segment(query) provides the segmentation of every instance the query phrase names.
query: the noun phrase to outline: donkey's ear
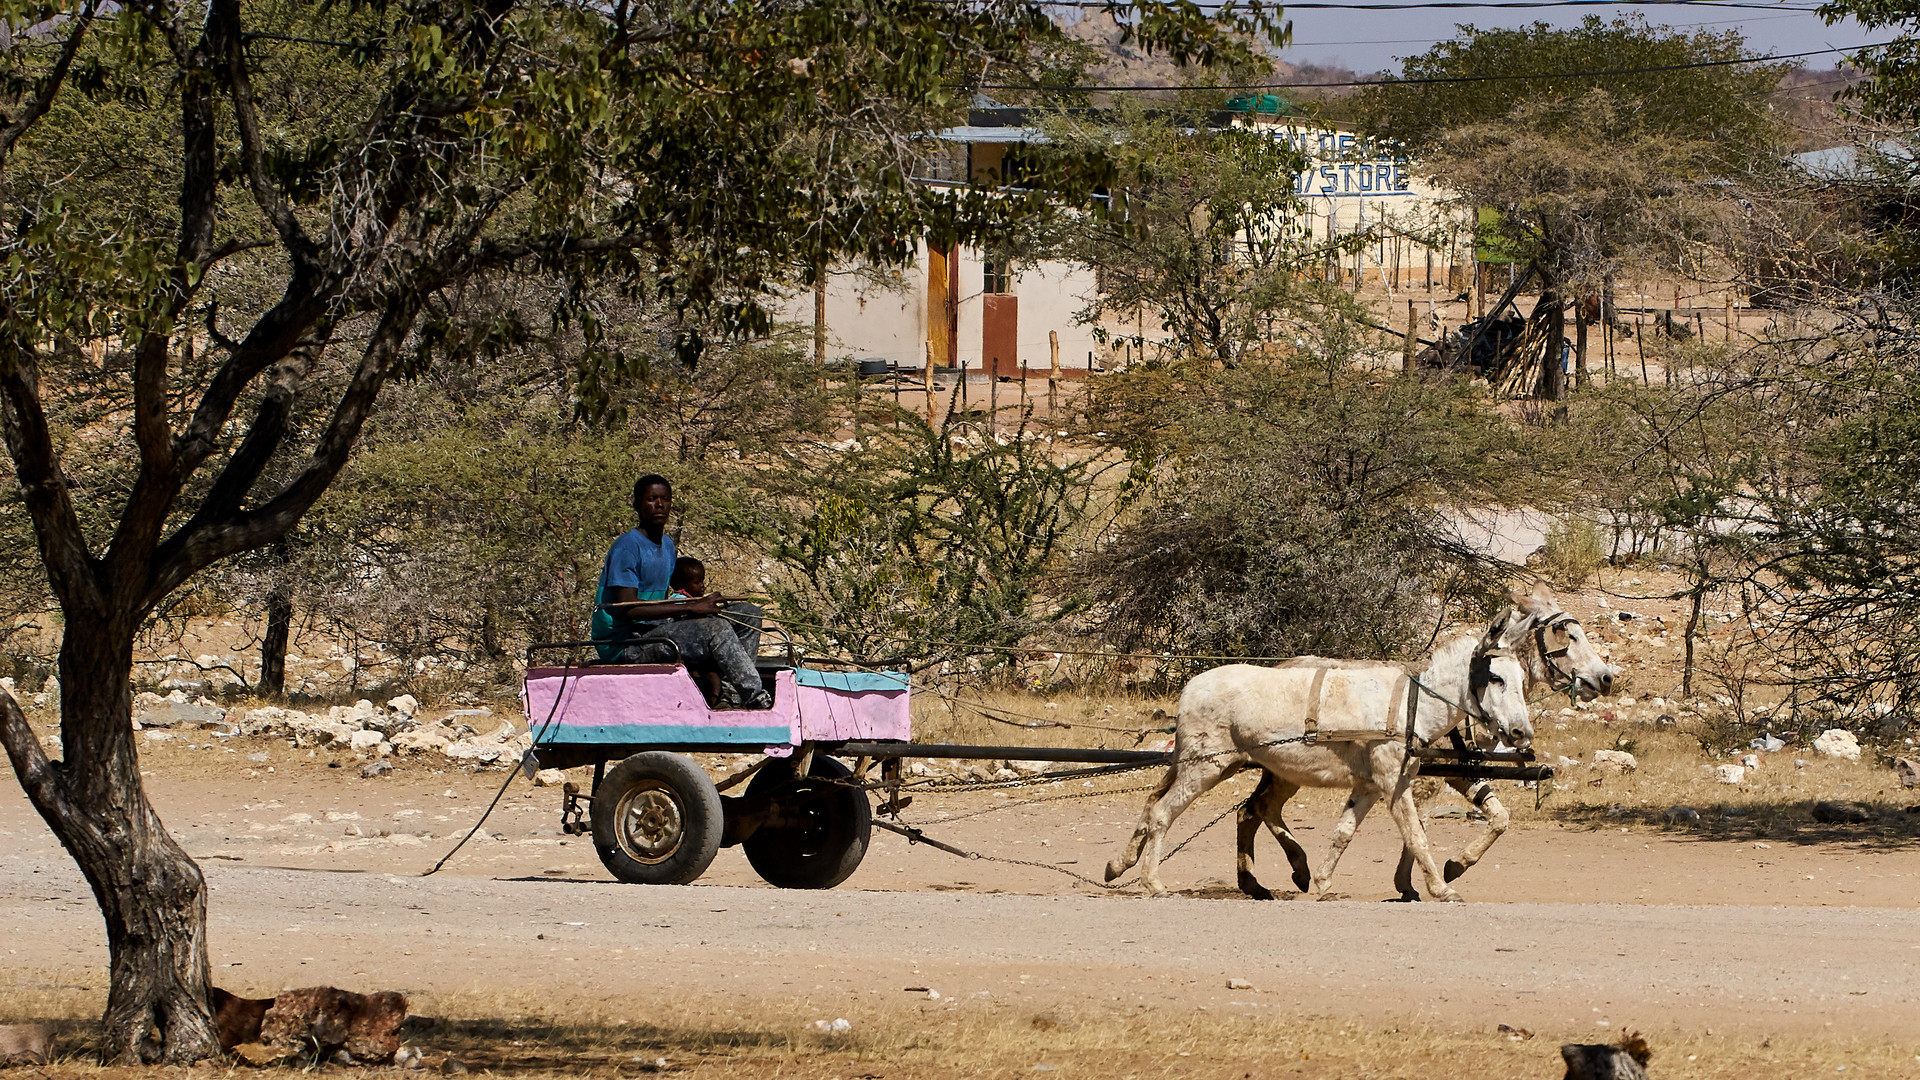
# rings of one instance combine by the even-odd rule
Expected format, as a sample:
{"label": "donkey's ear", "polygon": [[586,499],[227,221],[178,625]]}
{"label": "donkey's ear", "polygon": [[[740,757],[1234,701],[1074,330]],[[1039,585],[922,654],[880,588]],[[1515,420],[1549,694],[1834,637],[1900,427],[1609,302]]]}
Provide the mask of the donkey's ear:
{"label": "donkey's ear", "polygon": [[1533,616],[1520,611],[1510,611],[1497,618],[1488,628],[1482,642],[1482,650],[1503,649],[1512,649],[1523,639],[1526,629],[1533,623]]}
{"label": "donkey's ear", "polygon": [[1537,582],[1522,604],[1522,609],[1537,617],[1545,616],[1557,611],[1560,607],[1549,586],[1543,582]]}

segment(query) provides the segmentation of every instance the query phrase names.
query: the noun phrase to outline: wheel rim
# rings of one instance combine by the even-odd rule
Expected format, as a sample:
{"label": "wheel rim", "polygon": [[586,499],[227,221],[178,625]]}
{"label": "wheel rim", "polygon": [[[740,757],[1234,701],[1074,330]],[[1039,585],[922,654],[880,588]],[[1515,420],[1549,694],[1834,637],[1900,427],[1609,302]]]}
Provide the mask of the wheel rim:
{"label": "wheel rim", "polygon": [[625,855],[639,863],[656,864],[666,861],[678,850],[684,837],[685,814],[678,794],[660,782],[641,782],[621,798],[616,813],[616,840]]}

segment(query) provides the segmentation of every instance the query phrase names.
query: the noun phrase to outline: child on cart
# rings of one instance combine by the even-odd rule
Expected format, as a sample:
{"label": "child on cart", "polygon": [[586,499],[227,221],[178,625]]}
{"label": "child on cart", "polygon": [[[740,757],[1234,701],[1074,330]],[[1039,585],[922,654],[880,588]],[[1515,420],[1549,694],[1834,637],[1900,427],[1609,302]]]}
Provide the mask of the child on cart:
{"label": "child on cart", "polygon": [[[677,555],[670,580],[669,600],[689,600],[701,598],[706,594],[706,578],[704,565],[698,558]],[[709,706],[717,705],[721,700],[723,690],[719,672],[712,668],[688,671],[700,685]]]}

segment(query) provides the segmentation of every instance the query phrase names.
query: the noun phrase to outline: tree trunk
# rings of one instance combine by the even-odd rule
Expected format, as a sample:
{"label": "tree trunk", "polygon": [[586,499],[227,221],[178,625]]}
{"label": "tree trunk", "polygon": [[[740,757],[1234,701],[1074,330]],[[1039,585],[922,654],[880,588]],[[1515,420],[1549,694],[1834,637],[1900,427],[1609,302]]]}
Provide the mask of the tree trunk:
{"label": "tree trunk", "polygon": [[62,762],[48,762],[14,701],[0,701],[0,734],[28,796],[89,881],[105,921],[110,955],[110,989],[105,1017],[104,1059],[122,1064],[189,1063],[221,1053],[206,1000],[210,977],[206,940],[206,887],[200,868],[169,834],[145,797],[131,725],[131,660],[133,633],[128,628],[69,622],[58,664],[62,688]]}
{"label": "tree trunk", "polygon": [[1561,356],[1564,338],[1564,302],[1556,288],[1550,286],[1544,290],[1536,307],[1536,313],[1543,318],[1546,330],[1541,369],[1535,392],[1537,397],[1547,400],[1559,401],[1566,396],[1565,373]]}
{"label": "tree trunk", "polygon": [[1590,375],[1588,361],[1588,309],[1586,299],[1582,298],[1576,305],[1576,338],[1574,347],[1576,375],[1576,386],[1581,389],[1588,387],[1590,382]]}
{"label": "tree trunk", "polygon": [[[285,695],[285,665],[294,611],[290,588],[284,580],[277,580],[269,594],[267,603],[266,626],[261,648],[261,671],[256,690],[262,697],[277,698]],[[281,574],[287,573],[283,544],[277,564]]]}

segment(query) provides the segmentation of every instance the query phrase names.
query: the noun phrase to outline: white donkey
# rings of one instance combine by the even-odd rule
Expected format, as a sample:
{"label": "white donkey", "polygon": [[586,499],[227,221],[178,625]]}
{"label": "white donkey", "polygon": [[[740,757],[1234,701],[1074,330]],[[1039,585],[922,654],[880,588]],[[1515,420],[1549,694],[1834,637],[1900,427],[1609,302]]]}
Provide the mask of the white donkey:
{"label": "white donkey", "polygon": [[[1509,637],[1526,673],[1526,693],[1530,699],[1544,689],[1589,701],[1611,690],[1616,671],[1597,655],[1579,620],[1563,611],[1550,593],[1537,587],[1531,594],[1511,593],[1509,607],[1488,625],[1487,635]],[[1238,814],[1238,885],[1248,896],[1265,900],[1274,897],[1254,876],[1253,842],[1263,821],[1288,857],[1296,889],[1306,893],[1312,881],[1305,852],[1283,821],[1284,804],[1300,789],[1266,773]],[[1487,781],[1458,778],[1420,779],[1415,786],[1416,804],[1424,808],[1439,796],[1442,783],[1452,787],[1487,816],[1487,830],[1443,865],[1444,880],[1452,882],[1481,859],[1510,825],[1510,816]],[[1466,741],[1483,751],[1497,748],[1498,733],[1470,719],[1461,726]],[[1403,900],[1420,899],[1412,884],[1413,854],[1404,847],[1394,880]]]}
{"label": "white donkey", "polygon": [[[1510,633],[1482,638],[1463,637],[1441,648],[1416,681],[1397,665],[1327,660],[1316,666],[1263,667],[1232,664],[1197,675],[1183,691],[1175,732],[1174,761],[1148,802],[1146,812],[1122,855],[1109,862],[1105,878],[1112,882],[1137,862],[1142,864],[1142,884],[1154,895],[1166,894],[1157,872],[1166,830],[1194,799],[1243,767],[1254,764],[1294,787],[1348,787],[1352,790],[1326,862],[1312,883],[1323,893],[1342,852],[1373,803],[1384,796],[1407,849],[1426,875],[1429,895],[1445,900],[1459,899],[1434,862],[1411,790],[1418,763],[1408,755],[1405,728],[1412,700],[1414,744],[1427,746],[1473,716],[1488,722],[1510,746],[1525,748],[1532,739],[1521,662],[1511,653],[1517,635]],[[1308,735],[1315,723],[1323,728],[1374,729],[1381,733],[1360,740],[1324,741]],[[1327,693],[1337,681],[1346,693]]]}

